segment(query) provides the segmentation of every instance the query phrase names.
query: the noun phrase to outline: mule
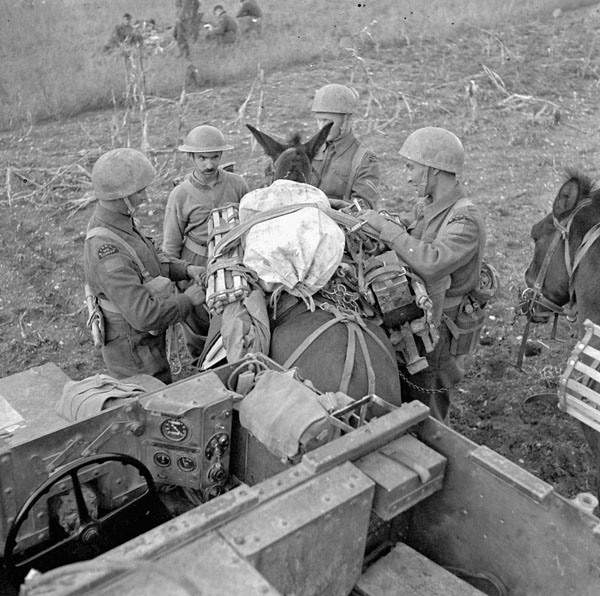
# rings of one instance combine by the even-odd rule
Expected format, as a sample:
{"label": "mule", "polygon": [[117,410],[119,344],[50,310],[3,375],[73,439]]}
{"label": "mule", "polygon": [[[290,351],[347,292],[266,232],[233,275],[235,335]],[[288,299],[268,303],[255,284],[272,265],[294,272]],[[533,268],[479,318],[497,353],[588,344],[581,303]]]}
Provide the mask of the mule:
{"label": "mule", "polygon": [[[588,319],[600,325],[600,278],[597,267],[600,260],[600,189],[593,190],[593,181],[578,171],[568,171],[566,181],[561,187],[553,203],[552,211],[531,227],[531,236],[535,245],[533,258],[525,273],[525,280],[528,287],[523,294],[521,309],[533,323],[545,323],[554,315],[571,314],[576,306],[579,338],[583,335],[583,321]],[[597,490],[600,496],[600,434],[583,423],[583,431],[594,457],[598,479]],[[600,391],[600,387],[595,387],[595,391]]]}
{"label": "mule", "polygon": [[[384,330],[355,311],[340,308],[322,296],[315,295],[316,310],[311,311],[305,303],[288,294],[281,299],[282,307],[271,316],[271,344],[269,357],[286,367],[295,366],[303,378],[310,380],[319,391],[342,391],[354,398],[359,398],[372,392],[395,405],[400,405],[400,383],[395,351]],[[331,124],[328,124],[306,142],[302,143],[299,135],[294,135],[289,143],[283,143],[249,125],[246,125],[272,162],[272,181],[283,179],[304,183],[310,179],[311,163],[320,147],[325,143]]]}

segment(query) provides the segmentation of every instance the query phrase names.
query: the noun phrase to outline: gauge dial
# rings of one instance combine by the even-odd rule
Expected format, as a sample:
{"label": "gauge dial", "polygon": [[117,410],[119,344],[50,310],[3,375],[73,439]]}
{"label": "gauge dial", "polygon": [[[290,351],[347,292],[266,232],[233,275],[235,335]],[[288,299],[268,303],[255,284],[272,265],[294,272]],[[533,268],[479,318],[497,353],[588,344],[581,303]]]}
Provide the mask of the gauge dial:
{"label": "gauge dial", "polygon": [[162,467],[166,467],[171,464],[171,460],[170,456],[166,453],[161,451],[162,452],[156,452],[153,457],[154,462],[157,466]]}
{"label": "gauge dial", "polygon": [[177,460],[177,464],[180,469],[185,472],[190,472],[196,469],[196,462],[191,458],[186,456],[182,456]]}
{"label": "gauge dial", "polygon": [[164,437],[174,442],[182,442],[188,435],[188,428],[184,422],[178,419],[166,419],[161,425],[161,432]]}

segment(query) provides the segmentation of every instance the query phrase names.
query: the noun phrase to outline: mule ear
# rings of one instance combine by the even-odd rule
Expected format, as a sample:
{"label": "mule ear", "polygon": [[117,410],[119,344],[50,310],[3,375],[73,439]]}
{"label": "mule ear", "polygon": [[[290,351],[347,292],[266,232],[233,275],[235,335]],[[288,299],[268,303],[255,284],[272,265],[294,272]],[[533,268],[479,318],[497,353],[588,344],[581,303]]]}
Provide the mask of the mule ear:
{"label": "mule ear", "polygon": [[246,124],[247,127],[268,156],[274,161],[280,156],[287,147],[275,139],[257,129],[250,124]]}
{"label": "mule ear", "polygon": [[333,125],[333,122],[329,122],[317,133],[308,141],[304,144],[306,148],[307,155],[311,162],[319,150],[321,146],[325,143],[330,130]]}
{"label": "mule ear", "polygon": [[561,218],[570,213],[577,203],[581,193],[580,181],[576,177],[572,177],[561,187],[554,201],[552,211],[553,215],[557,218]]}

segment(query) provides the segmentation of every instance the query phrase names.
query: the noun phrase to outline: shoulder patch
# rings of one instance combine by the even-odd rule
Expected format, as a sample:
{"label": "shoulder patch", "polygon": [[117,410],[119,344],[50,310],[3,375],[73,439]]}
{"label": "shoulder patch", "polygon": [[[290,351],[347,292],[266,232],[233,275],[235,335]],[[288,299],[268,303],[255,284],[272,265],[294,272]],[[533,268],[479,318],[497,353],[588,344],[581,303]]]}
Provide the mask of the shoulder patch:
{"label": "shoulder patch", "polygon": [[98,250],[98,259],[101,260],[111,255],[119,253],[119,251],[117,247],[111,244],[106,243],[100,246]]}
{"label": "shoulder patch", "polygon": [[455,223],[466,222],[473,221],[472,217],[471,217],[466,214],[456,214],[449,220],[448,225]]}

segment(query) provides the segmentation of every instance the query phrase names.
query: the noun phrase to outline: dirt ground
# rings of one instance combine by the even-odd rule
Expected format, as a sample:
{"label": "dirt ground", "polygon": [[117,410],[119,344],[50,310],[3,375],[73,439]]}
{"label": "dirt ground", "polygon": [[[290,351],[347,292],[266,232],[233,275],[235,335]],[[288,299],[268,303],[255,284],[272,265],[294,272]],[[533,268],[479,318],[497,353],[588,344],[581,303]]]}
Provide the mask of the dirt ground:
{"label": "dirt ground", "polygon": [[[487,257],[499,272],[503,286],[489,310],[481,346],[470,361],[468,377],[455,392],[451,426],[479,443],[489,446],[555,486],[557,491],[569,497],[592,488],[595,474],[578,424],[556,408],[556,398],[531,397],[553,391],[574,342],[573,327],[561,320],[557,340],[551,341],[549,326],[532,329],[530,353],[521,372],[514,367],[525,321],[514,321],[514,310],[532,250],[528,229],[549,209],[567,166],[576,166],[594,177],[600,156],[599,136],[600,49],[594,43],[600,32],[600,11],[594,7],[504,27],[494,32],[463,26],[452,43],[415,42],[356,57],[346,50],[310,65],[294,65],[286,72],[266,73],[261,86],[255,86],[246,106],[245,120],[273,134],[283,136],[296,129],[310,134],[316,129],[308,107],[314,89],[327,82],[351,82],[360,92],[367,113],[357,116],[355,130],[381,158],[384,206],[394,211],[415,198],[406,186],[398,150],[407,133],[423,125],[445,126],[463,138],[467,154],[464,179],[470,196],[484,209],[488,227]],[[52,360],[75,380],[104,370],[87,330],[81,262],[84,232],[91,210],[88,173],[99,154],[125,141],[121,112],[105,111],[0,134],[0,165],[6,181],[0,192],[0,376],[6,376]],[[148,122],[149,140],[160,176],[139,216],[145,229],[159,244],[164,206],[174,178],[189,169],[185,157],[174,150],[181,132],[206,121],[222,128],[236,148],[230,157],[253,188],[262,185],[265,158],[254,148],[237,112],[247,98],[253,81],[245,79],[217,89],[199,90],[188,97],[184,108],[176,102],[151,100]],[[134,122],[132,146],[139,147],[140,122]],[[181,376],[190,373],[185,358]]]}

